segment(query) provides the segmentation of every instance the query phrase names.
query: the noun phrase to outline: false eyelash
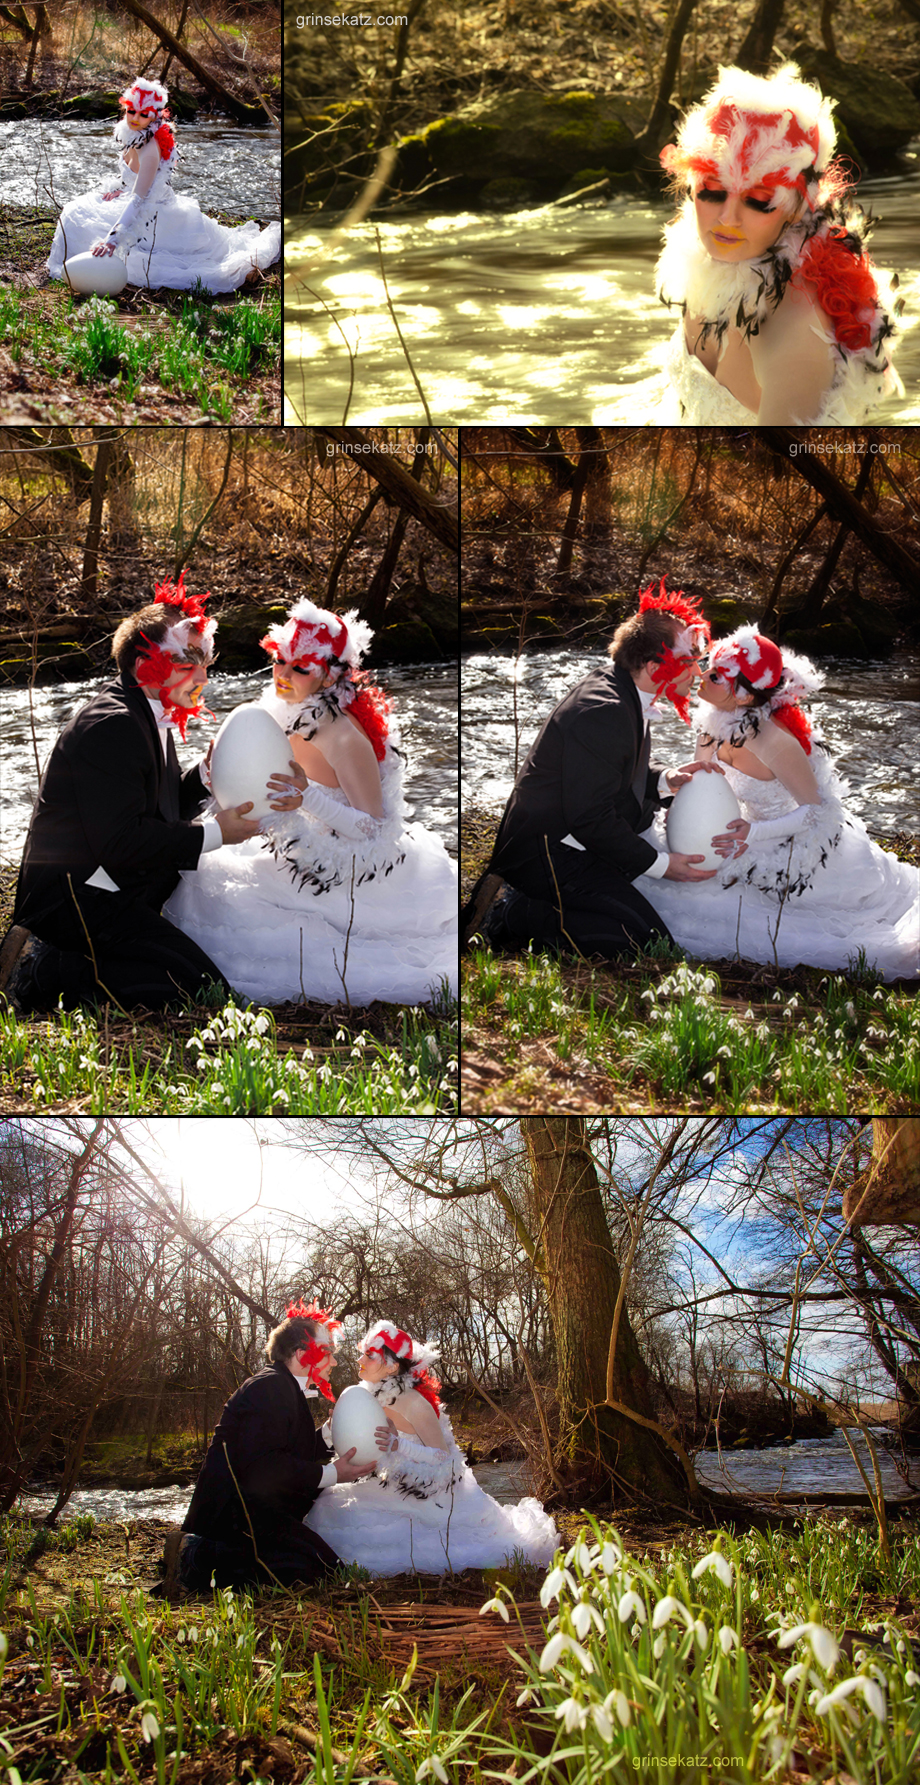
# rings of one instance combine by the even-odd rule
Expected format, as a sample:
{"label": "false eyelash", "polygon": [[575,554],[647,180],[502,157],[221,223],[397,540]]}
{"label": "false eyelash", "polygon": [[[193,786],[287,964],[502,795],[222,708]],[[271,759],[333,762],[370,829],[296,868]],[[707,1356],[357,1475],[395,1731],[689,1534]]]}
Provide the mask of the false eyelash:
{"label": "false eyelash", "polygon": [[[726,196],[725,190],[718,190],[700,189],[696,195],[698,199],[716,203],[724,203]],[[759,212],[768,214],[772,212],[774,208],[771,201],[762,201],[751,198],[747,198],[742,202]]]}

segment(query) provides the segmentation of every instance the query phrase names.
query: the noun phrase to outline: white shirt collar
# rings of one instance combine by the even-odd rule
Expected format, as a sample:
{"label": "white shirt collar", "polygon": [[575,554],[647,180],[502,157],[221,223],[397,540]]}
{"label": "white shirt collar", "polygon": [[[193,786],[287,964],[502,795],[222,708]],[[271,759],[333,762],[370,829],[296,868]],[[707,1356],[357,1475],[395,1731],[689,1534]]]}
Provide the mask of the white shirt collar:
{"label": "white shirt collar", "polygon": [[637,686],[636,691],[641,703],[644,721],[647,725],[652,718],[661,719],[664,715],[659,708],[654,705],[657,696],[658,690],[645,691]]}
{"label": "white shirt collar", "polygon": [[170,714],[166,712],[159,697],[152,697],[148,695],[146,697],[151,707],[157,728],[163,730],[176,727],[176,721]]}

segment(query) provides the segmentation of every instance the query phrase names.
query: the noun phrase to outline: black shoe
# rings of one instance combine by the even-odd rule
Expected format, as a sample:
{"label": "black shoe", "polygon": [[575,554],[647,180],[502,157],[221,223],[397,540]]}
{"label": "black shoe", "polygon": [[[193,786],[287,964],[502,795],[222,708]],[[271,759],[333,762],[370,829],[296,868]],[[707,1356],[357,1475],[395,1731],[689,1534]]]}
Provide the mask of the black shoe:
{"label": "black shoe", "polygon": [[488,938],[488,926],[489,918],[502,894],[506,891],[506,884],[499,875],[491,873],[485,875],[477,887],[464,915],[466,919],[462,943],[464,949],[469,947],[475,936],[479,935]]}
{"label": "black shoe", "polygon": [[36,964],[47,946],[22,926],[14,924],[8,931],[0,947],[0,995],[10,1004],[17,1015],[27,1015],[44,1007],[35,977]]}
{"label": "black shoe", "polygon": [[187,1547],[187,1539],[180,1526],[174,1526],[168,1531],[164,1545],[162,1595],[171,1600],[179,1599],[186,1591],[182,1578],[181,1562],[183,1548]]}

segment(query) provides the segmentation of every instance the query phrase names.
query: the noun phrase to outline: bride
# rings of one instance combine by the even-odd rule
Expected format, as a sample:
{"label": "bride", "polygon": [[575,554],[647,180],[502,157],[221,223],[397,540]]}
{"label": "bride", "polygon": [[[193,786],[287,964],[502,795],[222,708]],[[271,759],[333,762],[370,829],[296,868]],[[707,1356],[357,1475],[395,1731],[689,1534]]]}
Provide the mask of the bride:
{"label": "bride", "polygon": [[[861,821],[845,810],[845,790],[824,745],[814,736],[800,700],[820,688],[823,678],[809,661],[775,645],[751,627],[743,627],[711,648],[699,692],[709,709],[698,737],[697,759],[719,761],[743,812],[712,844],[724,860],[714,879],[683,884],[652,878],[643,883],[645,897],[654,905],[678,944],[700,959],[741,958],[789,967],[801,964],[844,970],[864,950],[868,965],[887,980],[920,976],[920,873],[871,841]],[[664,817],[660,813],[645,836],[663,848]]]}
{"label": "bride", "polygon": [[272,688],[260,700],[289,736],[292,754],[290,781],[274,775],[274,816],[262,820],[263,836],[201,857],[196,872],[184,875],[163,913],[192,939],[207,938],[206,952],[237,991],[260,1004],[312,998],[335,1004],[347,997],[356,1006],[379,1000],[414,1004],[432,997],[443,979],[455,990],[457,974],[456,869],[439,837],[405,818],[402,755],[385,696],[358,666],[374,635],[353,611],[342,618],[304,598],[293,607],[284,626],[272,626],[261,644],[274,659]]}
{"label": "bride", "polygon": [[106,191],[101,185],[67,203],[60,214],[48,263],[51,278],[66,279],[64,260],[87,251],[98,257],[117,255],[126,263],[129,283],[139,287],[190,290],[198,285],[212,293],[230,292],[255,279],[259,270],[270,266],[281,257],[281,223],[261,229],[254,221],[228,228],[203,213],[193,198],[174,194],[171,184],[179,153],[168,120],[168,89],[160,83],[137,79],[119,99],[125,114],[114,127],[113,137],[120,150],[118,184]]}
{"label": "bride", "polygon": [[364,1336],[359,1351],[359,1379],[383,1410],[390,1429],[388,1447],[372,1476],[323,1491],[303,1520],[345,1563],[356,1563],[378,1576],[414,1572],[439,1573],[500,1566],[514,1551],[541,1567],[549,1563],[560,1541],[554,1524],[534,1497],[502,1507],[480,1488],[455,1442],[449,1420],[438,1399],[439,1384],[427,1373],[437,1354],[389,1321],[381,1321]]}

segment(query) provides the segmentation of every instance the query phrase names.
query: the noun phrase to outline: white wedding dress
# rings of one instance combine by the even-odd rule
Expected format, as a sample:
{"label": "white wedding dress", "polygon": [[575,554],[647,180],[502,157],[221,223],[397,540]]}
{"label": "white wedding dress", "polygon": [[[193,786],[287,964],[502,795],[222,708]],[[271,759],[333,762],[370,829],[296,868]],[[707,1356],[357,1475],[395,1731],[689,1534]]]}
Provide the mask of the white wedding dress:
{"label": "white wedding dress", "polygon": [[322,1492],[304,1519],[305,1526],[325,1540],[344,1562],[358,1564],[377,1577],[407,1572],[438,1573],[499,1566],[517,1552],[533,1565],[548,1566],[561,1540],[555,1526],[536,1498],[527,1497],[515,1505],[500,1505],[479,1486],[455,1442],[448,1415],[442,1407],[438,1420],[450,1446],[446,1452],[426,1445],[400,1431],[398,1450],[382,1457],[375,1474],[353,1483],[343,1483]]}
{"label": "white wedding dress", "polygon": [[[266,836],[203,854],[195,871],[183,871],[180,884],[163,909],[164,915],[200,945],[238,993],[262,1005],[308,999],[365,1006],[374,1000],[411,1004],[428,1001],[445,979],[456,997],[458,972],[457,870],[438,836],[406,818],[402,789],[402,759],[393,745],[392,732],[380,770],[384,817],[380,821],[352,808],[342,789],[308,784],[301,809],[262,820]],[[284,707],[267,696],[262,702],[281,718]]]}
{"label": "white wedding dress", "polygon": [[[842,800],[844,789],[826,753],[815,743],[809,759],[823,799],[796,837],[752,844],[744,855],[724,864],[715,879],[697,883],[645,878],[638,885],[664,921],[676,942],[692,956],[712,960],[740,958],[788,967],[800,964],[844,971],[863,949],[868,963],[885,979],[920,977],[920,872],[873,843],[860,820],[847,812]],[[781,781],[756,779],[722,763],[745,820],[773,819],[794,809],[797,803]],[[658,850],[666,850],[665,814],[660,811],[645,836]]]}
{"label": "white wedding dress", "polygon": [[137,287],[193,290],[197,286],[214,295],[239,289],[254,268],[265,269],[281,258],[281,223],[272,223],[263,229],[254,221],[229,228],[202,212],[193,197],[175,194],[171,184],[179,152],[175,149],[161,161],[148,192],[135,207],[135,179],[119,155],[120,196],[106,200],[103,194],[116,190],[112,179],[65,204],[59,218],[48,262],[51,278],[64,280],[64,260],[90,251],[97,242],[105,239],[130,206],[136,219],[129,233],[136,238],[124,253],[129,283]]}

